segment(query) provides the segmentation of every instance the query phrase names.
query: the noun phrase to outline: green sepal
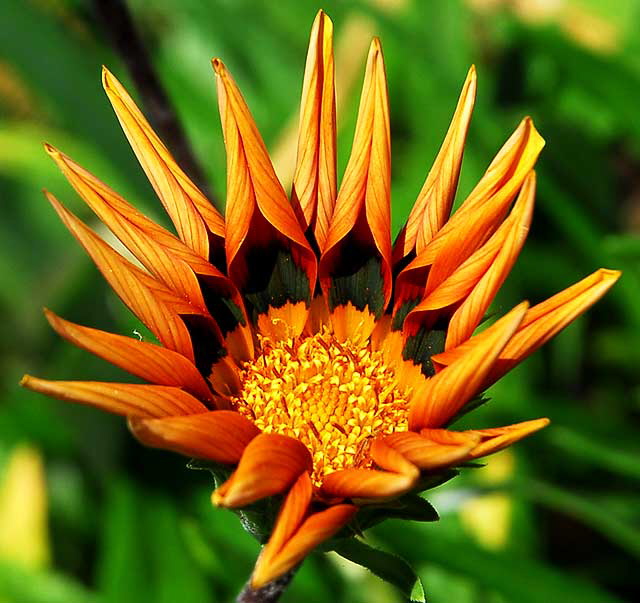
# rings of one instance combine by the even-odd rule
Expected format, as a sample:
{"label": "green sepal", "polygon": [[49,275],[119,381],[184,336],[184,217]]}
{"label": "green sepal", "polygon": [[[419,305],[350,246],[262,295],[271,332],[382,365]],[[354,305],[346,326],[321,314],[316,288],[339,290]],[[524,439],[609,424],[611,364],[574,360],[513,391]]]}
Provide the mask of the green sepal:
{"label": "green sepal", "polygon": [[366,568],[374,574],[397,588],[409,602],[426,603],[426,599],[423,586],[420,578],[407,562],[398,556],[372,547],[357,538],[340,540],[333,550],[343,557]]}
{"label": "green sepal", "polygon": [[[263,499],[239,509],[230,509],[239,517],[242,527],[260,543],[265,544],[270,536],[278,513],[282,503],[282,496],[274,496]],[[188,469],[209,471],[213,477],[216,488],[223,484],[230,476],[234,468],[227,465],[196,459],[192,459],[187,465]]]}
{"label": "green sepal", "polygon": [[437,512],[429,502],[417,494],[410,493],[396,499],[380,504],[367,505],[361,508],[356,517],[354,523],[354,528],[360,533],[369,528],[387,519],[399,519],[423,522],[428,522],[437,521],[439,517]]}

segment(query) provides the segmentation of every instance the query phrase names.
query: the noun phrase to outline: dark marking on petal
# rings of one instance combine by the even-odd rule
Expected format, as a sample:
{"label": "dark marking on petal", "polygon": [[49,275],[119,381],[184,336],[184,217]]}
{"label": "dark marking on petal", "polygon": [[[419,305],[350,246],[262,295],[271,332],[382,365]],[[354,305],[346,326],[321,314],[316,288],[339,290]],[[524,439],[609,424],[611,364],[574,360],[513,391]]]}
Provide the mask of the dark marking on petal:
{"label": "dark marking on petal", "polygon": [[300,265],[296,263],[290,250],[278,244],[273,244],[268,246],[252,248],[247,254],[247,264],[250,268],[248,279],[243,291],[251,319],[255,324],[259,315],[267,313],[270,308],[279,308],[288,303],[296,304],[303,301],[308,307],[310,303],[310,285],[308,276]]}
{"label": "dark marking on petal", "polygon": [[205,303],[209,312],[215,320],[224,336],[235,330],[238,324],[245,326],[246,322],[241,309],[231,298],[220,293],[215,287],[208,283],[206,277],[199,277],[199,283]]}
{"label": "dark marking on petal", "polygon": [[414,298],[412,299],[408,299],[403,302],[397,312],[393,316],[391,328],[395,331],[402,329],[404,322],[408,314],[417,306],[420,301],[420,298]]}
{"label": "dark marking on petal", "polygon": [[446,338],[446,328],[437,328],[429,329],[421,326],[415,335],[410,335],[407,339],[403,349],[403,359],[412,361],[415,365],[420,365],[422,373],[428,377],[432,376],[436,373],[430,358],[434,355],[443,352]]}
{"label": "dark marking on petal", "polygon": [[367,306],[370,312],[379,320],[384,310],[384,283],[381,260],[378,251],[373,245],[360,243],[352,237],[341,246],[339,259],[331,274],[331,284],[329,290],[329,308],[332,312],[336,307],[350,303],[362,312]]}
{"label": "dark marking on petal", "polygon": [[180,315],[189,333],[193,347],[196,367],[203,376],[207,377],[211,374],[213,365],[221,358],[227,355],[227,351],[219,339],[212,330],[209,320],[200,315]]}

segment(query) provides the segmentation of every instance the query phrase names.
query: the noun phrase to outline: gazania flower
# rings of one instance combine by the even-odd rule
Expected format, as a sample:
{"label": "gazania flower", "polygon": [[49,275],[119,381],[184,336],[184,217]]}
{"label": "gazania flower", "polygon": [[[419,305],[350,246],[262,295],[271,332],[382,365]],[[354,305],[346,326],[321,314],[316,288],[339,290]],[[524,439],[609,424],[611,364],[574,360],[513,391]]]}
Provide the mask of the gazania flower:
{"label": "gazania flower", "polygon": [[457,431],[446,426],[478,402],[480,393],[557,333],[604,294],[620,274],[603,268],[539,305],[520,304],[490,326],[474,334],[517,257],[528,233],[536,188],[534,164],[544,144],[530,119],[525,118],[500,150],[475,188],[450,218],[476,90],[476,70],[469,71],[446,138],[403,229],[392,245],[390,227],[390,145],[389,112],[383,55],[378,39],[373,40],[368,57],[352,152],[339,188],[336,173],[336,124],[331,22],[321,11],[313,24],[303,83],[296,171],[290,196],[279,182],[253,118],[230,73],[218,58],[213,61],[227,155],[227,201],[224,219],[180,168],[117,79],[105,68],[102,82],[118,118],[142,166],[175,227],[177,236],[137,212],[129,203],[62,152],[48,145],[46,150],[84,200],[139,261],[138,265],[122,257],[47,192],[48,200],[122,300],[157,337],[157,344],[74,324],[46,311],[49,322],[62,337],[149,382],[140,384],[44,380],[26,375],[22,384],[36,391],[126,416],[133,434],[143,443],[230,467],[234,472],[212,494],[215,505],[238,509],[267,497],[282,495],[280,511],[253,574],[252,583],[257,589],[297,565],[312,549],[356,520],[360,509],[424,489],[429,478],[470,460],[493,453],[547,425],[545,418],[502,427]]}

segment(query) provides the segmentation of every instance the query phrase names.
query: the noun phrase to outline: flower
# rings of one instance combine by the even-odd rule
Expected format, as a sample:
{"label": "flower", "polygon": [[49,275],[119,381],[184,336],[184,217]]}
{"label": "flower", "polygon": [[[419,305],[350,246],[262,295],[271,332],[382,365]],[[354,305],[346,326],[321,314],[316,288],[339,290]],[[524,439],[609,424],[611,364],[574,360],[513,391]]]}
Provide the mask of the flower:
{"label": "flower", "polygon": [[535,307],[523,302],[483,331],[473,335],[519,254],[531,221],[536,185],[533,167],[544,143],[530,119],[526,117],[503,146],[476,187],[450,218],[476,89],[476,72],[470,68],[447,136],[406,223],[392,246],[390,228],[390,132],[385,70],[380,42],[374,38],[369,52],[352,152],[338,191],[336,169],[336,122],[331,20],[320,11],[313,26],[304,77],[296,170],[290,197],[277,178],[262,139],[239,90],[222,61],[213,59],[227,158],[227,205],[224,219],[180,168],[117,79],[105,68],[102,82],[128,140],[176,229],[177,236],[141,215],[124,199],[60,151],[46,144],[47,152],[87,204],[131,252],[142,266],[121,256],[47,192],[48,200],[123,301],[156,336],[161,345],[74,324],[46,311],[49,322],[62,337],[150,383],[136,384],[45,380],[26,375],[21,383],[29,389],[127,416],[132,433],[143,443],[235,468],[231,476],[212,493],[214,504],[238,509],[267,497],[283,495],[283,504],[251,578],[257,589],[292,568],[319,544],[339,533],[368,503],[379,503],[425,488],[425,478],[508,446],[548,424],[545,418],[497,428],[456,431],[447,428],[454,418],[478,403],[480,393],[561,330],[611,288],[620,273],[602,269]]}

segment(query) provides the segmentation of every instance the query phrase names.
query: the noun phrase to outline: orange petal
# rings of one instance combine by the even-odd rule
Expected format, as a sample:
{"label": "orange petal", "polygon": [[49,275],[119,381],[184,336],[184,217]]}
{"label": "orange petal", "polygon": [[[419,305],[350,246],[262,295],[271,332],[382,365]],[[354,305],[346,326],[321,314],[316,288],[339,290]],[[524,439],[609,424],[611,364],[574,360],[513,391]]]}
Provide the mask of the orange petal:
{"label": "orange petal", "polygon": [[257,567],[261,564],[267,565],[299,528],[307,513],[312,498],[313,488],[309,473],[304,471],[299,477],[289,492],[279,513],[270,537],[261,554]]}
{"label": "orange petal", "polygon": [[223,336],[228,340],[230,353],[237,359],[243,361],[253,357],[253,344],[242,299],[237,289],[229,279],[211,264],[193,251],[179,239],[140,213],[120,196],[64,154],[45,143],[45,148],[78,193],[98,216],[148,270],[178,296],[182,297],[200,313],[206,315],[211,312]]}
{"label": "orange petal", "polygon": [[[534,126],[530,118],[525,118],[494,159],[483,177],[458,210],[421,252],[398,276],[396,286],[397,294],[396,311],[414,298],[420,299],[430,293],[448,277],[476,250],[485,242],[498,227],[512,200],[535,163],[544,143]],[[422,296],[419,290],[424,287]]]}
{"label": "orange petal", "polygon": [[391,446],[387,443],[386,438],[378,438],[373,440],[369,452],[369,454],[377,466],[385,470],[409,476],[416,476],[416,469],[413,463],[408,462],[406,458]]}
{"label": "orange petal", "polygon": [[447,342],[462,338],[467,339],[482,319],[486,310],[506,277],[526,239],[532,214],[535,195],[535,176],[531,172],[510,215],[489,239],[413,309],[409,313],[405,321],[403,329],[406,335],[415,335],[422,326],[431,327],[446,308],[460,304],[462,312],[447,310],[454,313],[453,327],[447,326]]}
{"label": "orange petal", "polygon": [[244,293],[250,291],[254,314],[268,313],[270,307],[278,308],[288,302],[295,304],[302,301],[309,307],[316,280],[317,260],[304,235],[294,211],[274,171],[265,146],[246,104],[235,82],[220,59],[214,59],[220,111],[227,155],[226,255],[229,275]]}
{"label": "orange petal", "polygon": [[523,319],[528,306],[525,301],[481,334],[482,339],[466,354],[453,364],[426,381],[423,387],[413,394],[409,415],[409,428],[413,431],[425,427],[439,427],[458,412],[479,390],[496,359]]}
{"label": "orange petal", "polygon": [[479,430],[468,430],[462,433],[472,436],[478,436],[482,439],[473,449],[470,454],[470,458],[479,458],[496,452],[547,426],[551,422],[546,418],[533,420],[519,423],[503,427]]}
{"label": "orange petal", "polygon": [[179,387],[184,389],[203,401],[213,402],[213,396],[203,377],[192,363],[180,354],[153,344],[140,341],[132,338],[78,325],[65,320],[45,308],[45,316],[54,330],[61,336],[72,343],[145,380],[154,384]]}
{"label": "orange petal", "polygon": [[372,502],[394,498],[410,490],[415,484],[419,476],[418,469],[414,467],[410,473],[399,473],[360,468],[351,468],[336,471],[325,476],[320,489],[320,495],[327,500],[340,499],[354,499],[360,503],[367,502]]}
{"label": "orange petal", "polygon": [[292,194],[292,202],[300,207],[304,221],[304,229],[311,228],[321,252],[324,247],[337,194],[336,173],[336,115],[333,46],[333,25],[328,16],[321,10],[316,17],[312,28],[305,70],[301,103],[296,170],[293,181]]}
{"label": "orange petal", "polygon": [[[480,441],[480,436],[466,435],[464,437],[448,439],[424,436],[414,432],[403,432],[393,434],[384,438],[384,442],[395,450],[410,462],[422,470],[433,470],[457,464],[469,458],[471,452]],[[444,430],[422,430],[433,432],[446,431]]]}
{"label": "orange petal", "polygon": [[358,509],[355,505],[339,504],[310,515],[296,532],[284,545],[278,552],[271,553],[268,558],[264,560],[262,554],[257,563],[251,580],[252,588],[258,589],[279,577],[302,561],[315,547],[332,537],[353,518]]}
{"label": "orange petal", "polygon": [[[500,354],[485,381],[483,388],[487,387],[493,383],[549,340],[602,297],[613,285],[621,275],[619,271],[600,269],[572,286],[528,310],[519,328]],[[481,334],[473,337],[457,347],[432,357],[436,370],[448,366],[456,362],[478,344]]]}
{"label": "orange petal", "polygon": [[27,388],[62,400],[86,404],[111,413],[127,416],[147,418],[154,418],[205,412],[207,408],[194,397],[179,388],[156,385],[130,384],[84,381],[49,381],[25,375],[20,384]]}
{"label": "orange petal", "polygon": [[213,504],[230,508],[242,507],[263,498],[284,492],[297,480],[301,473],[312,470],[312,461],[309,451],[300,441],[283,435],[262,433],[254,439],[246,449],[234,474],[212,494]]}
{"label": "orange petal", "polygon": [[134,436],[147,446],[171,450],[187,456],[228,464],[234,464],[238,462],[247,446],[260,432],[256,426],[236,412],[227,409],[183,416],[154,419],[131,419],[129,425]]}
{"label": "orange petal", "polygon": [[532,216],[536,187],[535,172],[531,171],[524,183],[518,199],[510,216],[505,222],[507,235],[490,267],[476,285],[472,291],[455,311],[448,325],[445,350],[455,347],[470,337],[475,329],[479,325],[496,294],[504,282],[515,262],[527,237]]}
{"label": "orange petal", "polygon": [[190,314],[193,308],[178,298],[163,285],[122,257],[58,202],[53,195],[46,193],[47,197],[66,226],[89,254],[98,268],[114,290],[123,301],[160,340],[166,347],[180,353],[190,360],[194,360],[193,348],[187,328],[177,314],[181,313]]}
{"label": "orange petal", "polygon": [[158,196],[173,222],[180,237],[194,252],[208,260],[210,256],[210,243],[209,232],[212,236],[214,247],[221,248],[224,243],[225,228],[222,216],[180,168],[119,81],[107,69],[103,67],[103,86],[125,133],[139,161]]}
{"label": "orange petal", "polygon": [[[336,203],[320,265],[320,281],[331,312],[338,306],[351,302],[359,311],[367,311],[378,319],[390,300],[392,286],[390,226],[390,145],[388,100],[382,51],[378,39],[373,39],[367,63],[352,153],[346,169]],[[359,334],[366,338],[370,333]]]}
{"label": "orange petal", "polygon": [[399,235],[393,250],[393,261],[394,265],[413,252],[419,254],[443,226],[448,218],[455,195],[463,156],[465,141],[475,101],[477,80],[475,67],[471,66],[467,75],[451,124],[438,154],[408,218],[407,223]]}

